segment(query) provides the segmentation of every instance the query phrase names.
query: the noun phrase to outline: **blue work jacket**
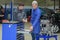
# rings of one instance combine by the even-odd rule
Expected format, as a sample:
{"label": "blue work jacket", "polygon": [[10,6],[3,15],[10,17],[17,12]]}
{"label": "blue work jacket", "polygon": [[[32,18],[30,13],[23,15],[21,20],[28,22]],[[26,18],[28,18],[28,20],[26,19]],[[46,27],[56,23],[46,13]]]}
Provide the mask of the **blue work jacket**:
{"label": "blue work jacket", "polygon": [[32,32],[37,34],[40,33],[40,23],[41,11],[38,7],[37,9],[32,9],[31,21],[30,21],[33,27],[33,28]]}

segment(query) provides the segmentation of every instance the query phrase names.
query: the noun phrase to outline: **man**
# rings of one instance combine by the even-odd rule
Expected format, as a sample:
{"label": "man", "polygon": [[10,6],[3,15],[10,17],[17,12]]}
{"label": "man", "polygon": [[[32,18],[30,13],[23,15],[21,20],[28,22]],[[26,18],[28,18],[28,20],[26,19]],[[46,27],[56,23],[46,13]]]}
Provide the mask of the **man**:
{"label": "man", "polygon": [[0,4],[0,23],[2,23],[2,21],[4,18],[4,9]]}
{"label": "man", "polygon": [[[24,29],[24,23],[27,22],[26,14],[24,10],[24,4],[22,3],[20,3],[18,7],[17,13],[16,11],[14,18],[15,16],[15,21],[16,19],[19,23],[18,24],[19,27],[18,28],[20,31]],[[16,39],[20,40],[24,40],[24,34],[20,33],[19,33],[17,37],[19,37]]]}
{"label": "man", "polygon": [[31,21],[31,25],[33,26],[30,26],[30,30],[32,33],[31,32],[32,40],[39,40],[39,36],[38,38],[39,35],[38,35],[40,32],[40,23],[41,11],[38,7],[38,5],[37,1],[33,1],[32,4],[33,9],[32,10]]}

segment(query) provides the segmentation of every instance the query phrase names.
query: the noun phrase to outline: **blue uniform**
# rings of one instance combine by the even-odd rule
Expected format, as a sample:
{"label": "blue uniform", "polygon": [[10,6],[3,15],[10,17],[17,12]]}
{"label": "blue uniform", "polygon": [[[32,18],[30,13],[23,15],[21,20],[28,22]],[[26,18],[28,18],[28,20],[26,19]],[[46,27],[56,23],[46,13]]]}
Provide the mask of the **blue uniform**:
{"label": "blue uniform", "polygon": [[33,27],[33,33],[40,33],[40,23],[41,11],[38,7],[37,9],[32,9],[31,21],[31,23]]}
{"label": "blue uniform", "polygon": [[31,23],[33,27],[32,34],[31,33],[32,37],[32,40],[36,40],[34,39],[39,40],[38,35],[40,32],[40,23],[41,11],[38,7],[37,9],[32,9],[31,21]]}

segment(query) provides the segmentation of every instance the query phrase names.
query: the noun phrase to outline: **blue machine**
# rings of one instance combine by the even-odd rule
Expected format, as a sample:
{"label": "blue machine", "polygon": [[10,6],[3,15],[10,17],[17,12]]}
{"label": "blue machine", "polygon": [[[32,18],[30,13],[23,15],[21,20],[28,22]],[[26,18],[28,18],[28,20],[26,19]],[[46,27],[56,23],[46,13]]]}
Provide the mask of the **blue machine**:
{"label": "blue machine", "polygon": [[48,40],[47,39],[49,40],[49,38],[55,38],[55,40],[59,40],[57,39],[57,35],[50,35],[52,36],[48,35],[39,35],[39,38],[44,38],[44,40]]}
{"label": "blue machine", "polygon": [[17,24],[15,23],[16,24],[10,23],[3,23],[2,26],[2,40],[16,40],[16,35],[17,29],[16,31],[17,27]]}

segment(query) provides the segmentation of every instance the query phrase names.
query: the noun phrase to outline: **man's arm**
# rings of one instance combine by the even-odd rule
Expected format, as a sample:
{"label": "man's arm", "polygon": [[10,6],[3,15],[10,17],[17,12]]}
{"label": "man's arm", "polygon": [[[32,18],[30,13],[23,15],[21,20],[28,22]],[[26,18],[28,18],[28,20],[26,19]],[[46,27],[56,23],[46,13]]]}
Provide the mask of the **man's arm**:
{"label": "man's arm", "polygon": [[33,14],[33,9],[32,9],[31,19],[30,22],[32,26],[32,22]]}
{"label": "man's arm", "polygon": [[27,17],[25,12],[24,15],[23,22],[27,22]]}
{"label": "man's arm", "polygon": [[34,28],[37,22],[40,18],[41,14],[41,12],[38,12],[34,22],[32,25]]}

